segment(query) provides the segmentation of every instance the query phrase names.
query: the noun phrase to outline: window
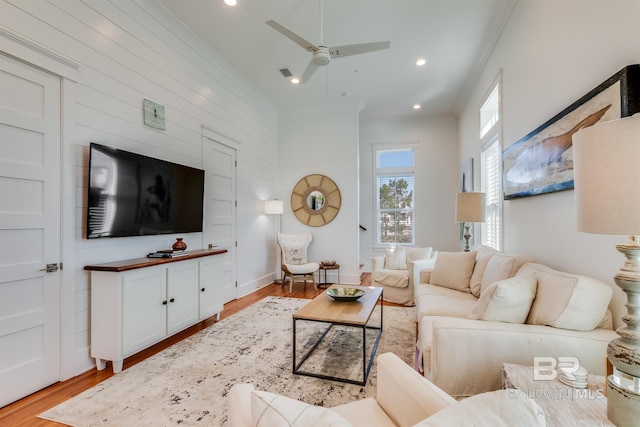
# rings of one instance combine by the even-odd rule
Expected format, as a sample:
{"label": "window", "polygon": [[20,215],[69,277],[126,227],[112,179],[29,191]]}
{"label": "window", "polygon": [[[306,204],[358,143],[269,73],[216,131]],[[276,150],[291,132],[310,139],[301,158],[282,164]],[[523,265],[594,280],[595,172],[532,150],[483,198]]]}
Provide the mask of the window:
{"label": "window", "polygon": [[480,108],[480,135],[482,144],[481,157],[481,189],[486,195],[486,221],[482,226],[481,240],[483,244],[501,250],[502,244],[501,221],[502,195],[500,126],[500,78],[495,84]]}
{"label": "window", "polygon": [[414,196],[415,192],[414,183],[414,148],[398,148],[396,149],[376,149],[375,155],[376,221],[376,244],[385,246],[408,245],[414,245]]}

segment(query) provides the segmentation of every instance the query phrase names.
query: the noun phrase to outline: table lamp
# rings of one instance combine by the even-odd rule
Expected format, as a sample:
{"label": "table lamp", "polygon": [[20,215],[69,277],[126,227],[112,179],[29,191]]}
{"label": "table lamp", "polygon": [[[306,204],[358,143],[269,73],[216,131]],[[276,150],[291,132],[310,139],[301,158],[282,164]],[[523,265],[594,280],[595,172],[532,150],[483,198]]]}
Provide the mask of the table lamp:
{"label": "table lamp", "polygon": [[466,242],[464,251],[466,252],[470,251],[469,241],[472,236],[470,231],[471,223],[480,222],[485,222],[486,218],[486,197],[485,193],[477,192],[462,192],[457,194],[456,203],[456,222],[460,223],[464,223],[464,227],[465,231],[463,236]]}
{"label": "table lamp", "polygon": [[613,374],[607,378],[607,413],[609,420],[620,427],[637,426],[640,418],[640,206],[640,113],[633,116],[597,124],[581,130],[573,135],[574,177],[577,223],[577,230],[590,233],[630,236],[627,244],[616,245],[617,250],[625,255],[626,261],[613,280],[627,295],[627,313],[621,317],[626,326],[616,329],[619,337],[609,342],[606,355],[613,366]]}
{"label": "table lamp", "polygon": [[[279,219],[280,219],[278,232],[282,232],[282,215],[284,210],[283,205],[283,201],[276,199],[266,200],[264,203],[264,213],[270,215],[279,215]],[[278,279],[274,282],[278,283],[282,283],[281,276],[282,271],[279,268]],[[278,261],[280,261],[280,256],[280,248],[278,248]],[[279,265],[282,263],[280,262]]]}

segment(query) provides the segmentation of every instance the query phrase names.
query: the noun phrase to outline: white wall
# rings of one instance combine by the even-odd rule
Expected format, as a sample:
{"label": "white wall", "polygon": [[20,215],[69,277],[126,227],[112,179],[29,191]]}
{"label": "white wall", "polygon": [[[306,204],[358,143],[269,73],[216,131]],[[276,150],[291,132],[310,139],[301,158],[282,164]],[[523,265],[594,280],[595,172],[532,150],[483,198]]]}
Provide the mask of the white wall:
{"label": "white wall", "polygon": [[[309,259],[316,261],[335,259],[340,265],[340,282],[347,284],[360,284],[358,245],[359,234],[358,219],[358,114],[357,110],[330,111],[319,109],[311,109],[302,111],[290,111],[281,113],[279,124],[280,166],[280,187],[283,191],[278,197],[284,201],[283,228],[284,233],[312,232],[313,241],[309,248]],[[290,200],[291,191],[300,179],[309,174],[323,174],[332,179],[340,189],[342,203],[339,213],[333,221],[321,227],[310,227],[298,221],[291,209]],[[330,271],[326,279],[335,280]]]}
{"label": "white wall", "polygon": [[374,161],[372,144],[383,143],[418,143],[419,147],[415,150],[415,244],[419,247],[430,246],[441,251],[459,251],[459,225],[454,221],[455,203],[455,195],[459,189],[458,140],[458,119],[452,115],[443,115],[430,117],[418,116],[414,118],[365,121],[360,124],[360,222],[368,231],[360,231],[360,255],[366,271],[370,271],[371,257],[385,253],[383,248],[375,246],[375,185],[373,173]]}
{"label": "white wall", "polygon": [[[206,125],[238,144],[238,258],[252,257],[252,268],[238,275],[239,281],[253,283],[253,288],[274,278],[275,252],[265,244],[275,229],[275,219],[262,215],[262,201],[274,196],[277,180],[278,161],[277,146],[277,113],[275,107],[236,73],[230,66],[179,23],[153,0],[32,0],[0,0],[0,26],[46,49],[65,56],[80,65],[76,73],[77,84],[68,83],[64,98],[72,103],[64,105],[63,166],[75,168],[75,177],[65,181],[62,200],[75,200],[75,211],[64,210],[67,227],[63,228],[65,289],[72,288],[71,297],[63,301],[63,343],[72,343],[63,349],[63,376],[67,377],[90,369],[94,362],[89,358],[90,310],[89,277],[83,269],[84,265],[144,256],[147,252],[170,246],[177,236],[166,236],[86,240],[85,233],[88,145],[92,141],[195,167],[205,168],[202,159],[202,125]],[[142,102],[145,97],[166,107],[166,132],[144,127],[142,120]],[[201,232],[183,236],[191,249],[204,247]]]}
{"label": "white wall", "polygon": [[[640,2],[633,0],[602,1],[596,0],[519,0],[501,37],[482,73],[460,117],[461,160],[471,156],[479,158],[478,121],[478,109],[482,98],[498,74],[503,69],[503,150],[565,108],[625,66],[640,62]],[[521,252],[534,256],[538,261],[563,270],[592,276],[609,283],[614,289],[614,318],[618,326],[625,296],[613,282],[612,278],[624,261],[624,257],[616,251],[615,244],[625,242],[626,238],[585,234],[576,231],[574,195],[572,190],[527,198],[510,200],[504,203],[504,249],[508,252]]]}

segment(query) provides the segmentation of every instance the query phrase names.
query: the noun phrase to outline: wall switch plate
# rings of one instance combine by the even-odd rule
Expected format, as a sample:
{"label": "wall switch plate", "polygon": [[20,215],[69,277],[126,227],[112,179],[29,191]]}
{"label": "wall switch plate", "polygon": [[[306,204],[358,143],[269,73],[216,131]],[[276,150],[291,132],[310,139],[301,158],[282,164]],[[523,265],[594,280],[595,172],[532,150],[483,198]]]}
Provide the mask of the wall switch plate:
{"label": "wall switch plate", "polygon": [[144,124],[150,127],[161,130],[165,130],[165,107],[144,98],[143,106],[144,116]]}

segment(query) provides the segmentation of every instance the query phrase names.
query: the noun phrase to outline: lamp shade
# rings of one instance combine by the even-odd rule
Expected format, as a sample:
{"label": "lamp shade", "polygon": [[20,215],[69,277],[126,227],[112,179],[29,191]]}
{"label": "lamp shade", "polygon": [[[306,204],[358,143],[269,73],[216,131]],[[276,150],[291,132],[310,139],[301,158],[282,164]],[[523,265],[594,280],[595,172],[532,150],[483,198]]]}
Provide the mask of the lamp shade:
{"label": "lamp shade", "polygon": [[283,212],[283,202],[280,200],[274,199],[272,200],[266,200],[264,206],[264,213],[267,214],[282,214]]}
{"label": "lamp shade", "polygon": [[485,222],[486,218],[486,197],[485,193],[479,192],[462,192],[457,194],[456,201],[456,222]]}
{"label": "lamp shade", "polygon": [[573,137],[574,169],[574,180],[577,222],[578,231],[601,234],[622,235],[640,235],[640,113],[634,116],[597,124],[579,131]]}

